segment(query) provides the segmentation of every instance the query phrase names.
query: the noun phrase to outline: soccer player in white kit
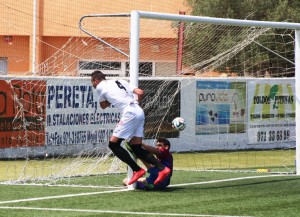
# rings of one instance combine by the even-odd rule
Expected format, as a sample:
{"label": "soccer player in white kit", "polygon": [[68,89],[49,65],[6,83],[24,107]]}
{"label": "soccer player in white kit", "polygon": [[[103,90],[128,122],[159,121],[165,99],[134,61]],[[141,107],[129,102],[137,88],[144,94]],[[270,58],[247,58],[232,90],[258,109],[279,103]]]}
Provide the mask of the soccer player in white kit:
{"label": "soccer player in white kit", "polygon": [[[139,106],[138,101],[141,101],[144,93],[143,90],[131,85],[126,80],[106,80],[105,75],[100,71],[94,71],[91,75],[91,81],[92,85],[97,91],[99,103],[101,108],[104,109],[112,105],[120,110],[121,114],[121,118],[114,130],[109,142],[109,147],[118,158],[130,166],[133,171],[133,175],[131,179],[128,183],[129,186],[135,182],[147,172],[142,168],[132,159],[130,155],[121,145],[122,140],[127,139],[129,142],[132,150],[137,157],[146,162],[158,168],[159,172],[158,176],[154,183],[157,184],[161,182],[170,174],[171,170],[158,161],[153,155],[141,146],[144,135],[144,124],[145,118],[143,109]],[[135,98],[135,93],[137,96],[137,101]]]}

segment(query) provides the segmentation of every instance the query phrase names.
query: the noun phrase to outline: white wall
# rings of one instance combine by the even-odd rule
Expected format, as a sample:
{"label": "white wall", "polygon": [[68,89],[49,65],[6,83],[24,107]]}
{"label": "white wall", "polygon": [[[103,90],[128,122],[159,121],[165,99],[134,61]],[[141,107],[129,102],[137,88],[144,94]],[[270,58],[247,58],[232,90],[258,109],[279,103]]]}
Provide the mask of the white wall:
{"label": "white wall", "polygon": [[[249,85],[252,81],[252,85],[257,83],[268,84],[274,84],[282,82],[285,85],[295,83],[293,79],[276,80],[272,79],[216,79],[180,78],[182,87],[181,92],[181,117],[185,118],[187,126],[180,134],[179,138],[170,138],[172,145],[172,151],[180,152],[181,151],[205,151],[210,150],[263,149],[289,147],[295,147],[295,139],[292,135],[289,140],[283,141],[255,143],[249,144],[249,135],[248,131],[249,121],[249,116],[251,99],[246,101],[246,117],[245,121],[246,127],[246,132],[242,133],[232,133],[226,134],[222,133],[201,135],[196,135],[196,120],[197,94],[196,81],[202,81],[237,82],[246,82],[247,86],[247,96],[254,89],[249,89]],[[96,143],[92,140],[85,140],[85,143],[79,145],[56,142],[50,144],[48,139],[45,146],[34,147],[30,146],[21,148],[17,147],[7,148],[0,148],[0,158],[20,158],[34,156],[55,155],[63,154],[70,155],[74,155],[87,147],[91,150],[103,149],[107,149],[109,134],[114,127],[116,123],[110,123],[103,125],[96,124],[72,125],[59,125],[54,126],[45,122],[46,126],[45,130],[47,134],[52,133],[61,134],[62,138],[65,132],[71,133],[83,130],[85,135],[89,132],[96,132],[101,133],[99,129],[105,130],[103,137],[97,138],[100,143]],[[24,79],[29,81],[42,79],[47,81],[47,87],[52,86],[74,87],[79,86],[85,87],[86,92],[79,91],[75,101],[79,103],[79,108],[74,108],[74,106],[59,108],[55,107],[56,103],[64,103],[63,97],[59,97],[51,100],[50,107],[46,109],[46,117],[57,114],[66,115],[72,113],[84,114],[101,113],[109,113],[114,115],[117,120],[118,112],[114,109],[107,109],[104,111],[94,105],[98,104],[96,93],[93,91],[89,93],[93,95],[93,102],[88,106],[84,108],[84,104],[82,104],[82,96],[86,99],[90,85],[90,78],[66,78],[40,77],[31,78],[33,77],[23,78],[17,77],[16,80]],[[3,80],[10,81],[13,77],[3,77]],[[146,143],[152,144],[154,140],[147,140]],[[63,94],[63,88],[58,92],[58,94]],[[290,127],[289,129],[294,132],[294,127]],[[293,123],[294,119],[290,119],[290,123]],[[294,91],[294,84],[291,89]],[[6,132],[1,132],[2,136]],[[175,80],[178,78],[170,78]],[[46,87],[46,91],[50,91]]]}

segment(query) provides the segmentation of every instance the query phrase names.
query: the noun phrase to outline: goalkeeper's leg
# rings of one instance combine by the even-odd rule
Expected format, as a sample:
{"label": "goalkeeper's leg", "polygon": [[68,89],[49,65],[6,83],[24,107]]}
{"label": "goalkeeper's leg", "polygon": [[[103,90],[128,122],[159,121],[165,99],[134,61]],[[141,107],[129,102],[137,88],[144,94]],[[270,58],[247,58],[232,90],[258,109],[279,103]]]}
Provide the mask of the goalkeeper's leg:
{"label": "goalkeeper's leg", "polygon": [[131,145],[131,147],[133,151],[136,155],[137,157],[146,162],[149,164],[151,164],[156,167],[159,171],[158,177],[157,178],[154,182],[155,186],[156,185],[162,182],[166,178],[167,178],[171,171],[170,169],[158,161],[153,155],[153,154],[144,149],[140,144],[136,144],[138,145]]}

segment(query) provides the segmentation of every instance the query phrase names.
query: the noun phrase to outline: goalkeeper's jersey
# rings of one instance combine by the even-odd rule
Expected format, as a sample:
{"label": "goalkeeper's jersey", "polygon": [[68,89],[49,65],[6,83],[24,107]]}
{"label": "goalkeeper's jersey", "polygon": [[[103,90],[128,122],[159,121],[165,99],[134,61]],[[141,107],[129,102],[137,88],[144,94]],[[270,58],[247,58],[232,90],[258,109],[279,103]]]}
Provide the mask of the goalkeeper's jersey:
{"label": "goalkeeper's jersey", "polygon": [[158,158],[159,161],[164,165],[169,168],[170,168],[171,171],[170,176],[172,176],[173,168],[173,157],[170,151],[162,147],[158,149],[161,153],[161,154]]}
{"label": "goalkeeper's jersey", "polygon": [[146,179],[147,183],[139,181],[137,183],[137,188],[140,189],[152,190],[159,189],[163,189],[167,187],[170,183],[173,170],[173,157],[170,151],[162,147],[161,147],[157,150],[159,150],[161,154],[159,155],[160,156],[156,155],[159,161],[167,167],[170,168],[171,172],[163,181],[155,185],[154,186],[154,182],[157,178],[159,173],[159,171],[156,167],[152,167],[148,169],[148,173],[150,174]]}
{"label": "goalkeeper's jersey", "polygon": [[124,109],[129,105],[136,104],[138,104],[133,93],[133,91],[136,87],[132,85],[130,85],[127,81],[123,80],[103,80],[97,85],[96,89],[98,96],[99,103],[106,100],[113,106],[117,108],[123,113]]}

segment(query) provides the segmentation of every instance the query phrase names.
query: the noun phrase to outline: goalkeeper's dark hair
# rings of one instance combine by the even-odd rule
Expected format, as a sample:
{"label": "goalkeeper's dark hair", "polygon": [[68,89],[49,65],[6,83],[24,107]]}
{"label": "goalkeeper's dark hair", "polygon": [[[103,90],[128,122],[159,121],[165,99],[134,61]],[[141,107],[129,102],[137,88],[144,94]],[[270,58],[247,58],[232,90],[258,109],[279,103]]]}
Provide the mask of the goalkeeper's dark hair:
{"label": "goalkeeper's dark hair", "polygon": [[169,140],[163,137],[158,137],[160,138],[156,138],[158,139],[155,141],[160,142],[164,144],[164,146],[168,146],[170,150],[171,146],[171,145],[169,141]]}
{"label": "goalkeeper's dark hair", "polygon": [[97,70],[95,71],[91,74],[92,79],[95,80],[106,80],[106,75],[101,72],[102,71]]}

